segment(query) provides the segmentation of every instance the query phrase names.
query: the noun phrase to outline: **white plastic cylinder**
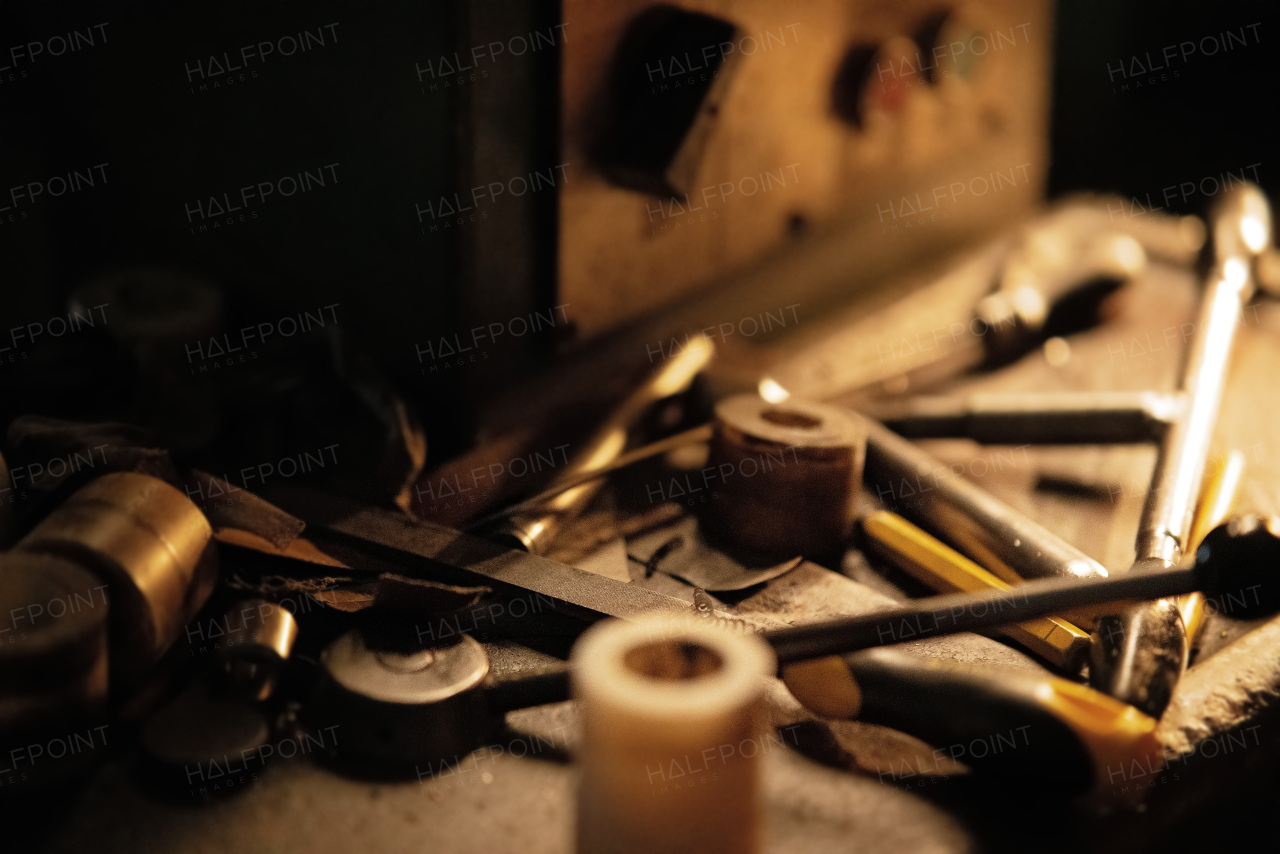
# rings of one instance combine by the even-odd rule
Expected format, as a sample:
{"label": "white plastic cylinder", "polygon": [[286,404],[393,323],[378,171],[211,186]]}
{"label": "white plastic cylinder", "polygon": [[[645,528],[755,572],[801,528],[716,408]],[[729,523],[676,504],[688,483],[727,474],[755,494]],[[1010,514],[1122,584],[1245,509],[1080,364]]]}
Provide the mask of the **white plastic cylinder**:
{"label": "white plastic cylinder", "polygon": [[590,628],[575,646],[571,658],[574,696],[581,702],[584,730],[577,824],[577,850],[582,854],[755,853],[761,846],[759,765],[764,717],[764,678],[777,667],[771,648],[757,636],[734,631],[705,618],[657,615],[631,622],[608,620]]}

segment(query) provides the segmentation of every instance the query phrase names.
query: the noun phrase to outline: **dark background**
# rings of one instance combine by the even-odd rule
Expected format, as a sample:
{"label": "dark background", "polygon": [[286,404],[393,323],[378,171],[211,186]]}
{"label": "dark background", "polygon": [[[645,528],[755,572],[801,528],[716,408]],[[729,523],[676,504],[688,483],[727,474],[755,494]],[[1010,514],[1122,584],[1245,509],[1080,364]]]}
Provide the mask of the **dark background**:
{"label": "dark background", "polygon": [[[494,69],[527,87],[509,121],[496,112],[480,122],[468,90],[427,93],[414,66],[451,52],[464,18],[523,14],[531,29],[559,20],[555,3],[476,3],[464,8],[445,3],[322,2],[94,3],[3,2],[0,6],[0,51],[25,42],[108,23],[105,43],[56,58],[43,55],[0,74],[0,190],[107,162],[107,183],[54,199],[46,196],[0,218],[0,330],[62,314],[74,288],[96,275],[143,266],[160,266],[208,276],[224,290],[227,329],[338,302],[339,328],[324,333],[327,347],[363,356],[417,407],[438,452],[463,446],[473,429],[470,400],[530,372],[555,345],[555,336],[531,336],[474,371],[423,377],[414,345],[491,320],[554,304],[554,201],[548,193],[520,212],[532,241],[511,241],[503,274],[479,283],[468,275],[466,238],[421,233],[413,205],[451,192],[478,149],[523,147],[537,163],[556,162],[556,57],[536,53]],[[1053,89],[1051,195],[1086,187],[1159,200],[1165,187],[1245,170],[1276,191],[1274,3],[1064,1],[1058,4]],[[0,424],[23,412],[82,417],[117,416],[134,393],[136,350],[120,344],[117,328],[105,334],[116,348],[105,358],[85,340],[42,341],[19,365],[0,365]],[[337,184],[261,205],[258,218],[209,233],[192,233],[183,208],[194,200],[337,162]],[[332,44],[256,65],[257,77],[209,91],[194,92],[184,69],[195,60],[338,22]],[[1118,93],[1107,66],[1258,22],[1248,47],[1176,63],[1177,77]],[[1200,211],[1208,199],[1197,193],[1169,205],[1175,211]]]}
{"label": "dark background", "polygon": [[[1053,97],[1051,195],[1075,188],[1109,189],[1155,199],[1167,186],[1232,172],[1255,163],[1262,186],[1274,195],[1280,181],[1275,120],[1280,71],[1276,67],[1275,3],[1243,2],[1065,0],[1058,4]],[[1215,36],[1221,45],[1225,29],[1235,32],[1256,22],[1261,25],[1244,33],[1249,44],[1210,57],[1197,52],[1169,64],[1168,70],[1122,79],[1107,72],[1123,61],[1129,69],[1135,55],[1145,67],[1148,52],[1155,64],[1165,64],[1160,53],[1165,47]],[[1200,212],[1205,198],[1178,198],[1177,212]],[[1145,84],[1125,92],[1118,90],[1122,82]],[[1168,80],[1147,81],[1167,74]]]}

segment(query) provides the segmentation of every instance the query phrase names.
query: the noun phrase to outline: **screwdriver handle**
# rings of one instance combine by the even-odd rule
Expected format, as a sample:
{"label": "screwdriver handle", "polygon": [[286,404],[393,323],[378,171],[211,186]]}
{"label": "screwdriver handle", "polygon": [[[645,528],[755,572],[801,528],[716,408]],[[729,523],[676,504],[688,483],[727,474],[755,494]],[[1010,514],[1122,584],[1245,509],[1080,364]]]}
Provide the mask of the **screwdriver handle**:
{"label": "screwdriver handle", "polygon": [[1155,734],[1156,721],[1128,705],[1074,682],[1023,671],[980,669],[890,649],[876,649],[787,666],[783,670],[783,681],[802,704],[827,717],[845,717],[892,727],[934,745],[933,763],[946,759],[962,762],[976,770],[1010,778],[1035,780],[1037,784],[1068,795],[1103,787],[1135,761],[1147,768],[1159,768],[1164,756]]}

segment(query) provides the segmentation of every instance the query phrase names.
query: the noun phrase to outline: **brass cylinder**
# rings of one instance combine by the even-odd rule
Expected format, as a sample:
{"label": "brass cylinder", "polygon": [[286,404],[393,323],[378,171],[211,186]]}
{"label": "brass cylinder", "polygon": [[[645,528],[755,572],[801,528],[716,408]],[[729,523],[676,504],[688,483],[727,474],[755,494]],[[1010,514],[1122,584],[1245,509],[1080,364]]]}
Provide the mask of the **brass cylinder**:
{"label": "brass cylinder", "polygon": [[226,610],[223,621],[227,638],[218,652],[220,668],[225,680],[240,694],[264,701],[272,692],[291,650],[298,631],[297,623],[292,613],[279,604],[264,599],[256,598],[236,603]]}
{"label": "brass cylinder", "polygon": [[0,556],[0,730],[39,725],[71,706],[86,712],[102,706],[107,695],[108,603],[105,584],[97,576],[58,556],[13,552]]}
{"label": "brass cylinder", "polygon": [[108,692],[108,603],[102,579],[67,560],[52,555],[12,552],[0,555],[0,758],[0,782],[5,790],[32,791],[62,784],[90,770],[103,753],[108,729],[102,724]]}
{"label": "brass cylinder", "polygon": [[181,491],[159,479],[135,473],[112,473],[91,481],[47,517],[16,545],[15,551],[63,556],[96,573],[108,584],[111,603],[111,671],[113,681],[134,682],[167,650],[213,589],[215,568],[210,543],[212,529],[202,513]]}

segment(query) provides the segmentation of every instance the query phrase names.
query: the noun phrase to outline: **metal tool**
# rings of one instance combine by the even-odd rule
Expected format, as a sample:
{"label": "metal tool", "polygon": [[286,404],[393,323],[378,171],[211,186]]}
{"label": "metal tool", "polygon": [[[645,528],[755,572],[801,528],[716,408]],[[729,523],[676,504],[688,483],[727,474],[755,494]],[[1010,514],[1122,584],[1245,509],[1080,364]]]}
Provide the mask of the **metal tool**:
{"label": "metal tool", "polygon": [[[760,385],[761,395],[778,403],[786,392],[817,400],[882,389],[900,393],[980,366],[993,367],[1011,362],[1047,338],[1091,326],[1104,299],[1146,268],[1146,253],[1133,237],[1108,227],[1092,215],[1082,216],[1069,204],[1051,212],[1028,228],[1012,246],[1003,237],[940,278],[863,322],[855,323],[775,366]],[[975,295],[964,315],[955,313],[957,296]]]}
{"label": "metal tool", "polygon": [[[941,593],[995,589],[1012,589],[1010,585],[895,514],[878,510],[861,521],[868,550],[884,558]],[[1090,649],[1089,635],[1066,619],[1047,617],[1024,624],[1005,626],[1003,633],[1059,667],[1077,671]],[[1207,484],[1197,508],[1193,545],[1198,545],[1208,531],[1226,520],[1243,465],[1243,453],[1232,453],[1218,468],[1212,481]],[[1204,594],[1196,592],[1180,598],[1179,605],[1189,638],[1192,642],[1204,622]]]}
{"label": "metal tool", "polygon": [[[886,511],[876,511],[861,521],[868,551],[885,559],[927,585],[936,593],[970,592],[982,590],[1008,590],[1013,587],[897,515]],[[1063,618],[1045,617],[1034,620],[1010,625],[1002,629],[1002,633],[1063,670],[1078,672],[1088,655],[1090,635]]]}
{"label": "metal tool", "polygon": [[[583,508],[600,487],[599,476],[623,454],[631,430],[642,415],[656,402],[684,391],[715,354],[715,344],[703,334],[690,338],[686,346],[666,361],[619,405],[577,453],[548,491],[555,490],[554,496],[538,507],[506,516],[491,536],[497,539],[514,543],[533,553],[543,553],[559,525],[566,519]],[[575,485],[571,488],[559,487],[558,481],[575,478]],[[594,475],[588,480],[578,480],[583,475]]]}
{"label": "metal tool", "polygon": [[[933,598],[886,612],[803,627],[767,630],[762,635],[778,655],[783,679],[799,700],[822,715],[857,718],[894,727],[945,748],[982,742],[995,746],[990,751],[973,749],[961,758],[976,769],[1015,778],[1032,770],[1054,791],[1076,792],[1109,779],[1108,772],[1136,760],[1151,768],[1163,760],[1152,719],[1091,689],[1062,680],[1011,673],[976,672],[890,650],[846,654],[851,650],[991,626],[1080,604],[1117,598],[1134,599],[1206,585],[1216,591],[1248,590],[1257,593],[1250,604],[1273,609],[1280,601],[1274,578],[1264,591],[1257,585],[1280,550],[1280,538],[1243,523],[1238,534],[1216,533],[1210,543],[1223,554],[1215,560],[1206,552],[1196,567],[1110,579],[1036,581],[1015,590]],[[342,764],[364,770],[422,768],[446,770],[497,731],[505,711],[568,699],[568,671],[561,669],[493,685],[483,683],[487,666],[481,650],[468,637],[455,647],[406,653],[372,652],[357,633],[343,637],[321,657],[328,681],[319,698],[316,722],[354,732],[355,742],[341,741]],[[544,562],[524,553],[512,552],[519,560]],[[608,586],[627,587],[603,578]]]}
{"label": "metal tool", "polygon": [[782,664],[965,631],[979,631],[1080,608],[1118,602],[1142,602],[1201,590],[1240,603],[1231,613],[1244,619],[1280,611],[1280,586],[1272,569],[1280,557],[1280,520],[1245,516],[1232,520],[1210,532],[1191,566],[1158,569],[1109,578],[1055,578],[1030,581],[1007,590],[934,596],[879,613],[835,619],[810,625],[769,630],[766,635]]}
{"label": "metal tool", "polygon": [[400,562],[410,561],[425,565],[439,575],[468,584],[478,577],[502,590],[528,591],[545,598],[545,607],[582,619],[592,620],[602,616],[628,617],[655,610],[688,613],[692,604],[656,591],[597,575],[428,521],[416,522],[395,511],[373,507],[333,495],[297,491],[273,495],[273,502],[306,521],[313,536],[321,540],[334,537],[361,548],[386,555]]}
{"label": "metal tool", "polygon": [[496,520],[534,510],[547,504],[549,500],[575,487],[598,479],[626,467],[688,445],[710,440],[713,433],[713,424],[705,424],[645,445],[621,455],[606,463],[588,470],[582,470],[559,477],[553,484],[537,494],[489,514],[468,524],[467,530],[480,529]]}
{"label": "metal tool", "polygon": [[[1142,601],[1201,590],[1212,593],[1253,589],[1252,604],[1237,610],[1242,615],[1270,613],[1280,607],[1280,588],[1269,566],[1255,560],[1236,563],[1205,548],[1197,552],[1197,564],[1111,578],[1086,575],[1037,579],[1009,589],[931,597],[878,613],[837,619],[800,627],[779,627],[779,619],[757,614],[732,615],[731,622],[752,630],[763,630],[783,663],[964,631],[979,631],[1104,603]],[[276,501],[305,519],[318,540],[332,535],[356,547],[418,566],[438,578],[474,581],[477,575],[501,587],[522,589],[547,596],[547,607],[591,621],[603,616],[629,617],[655,610],[689,614],[692,604],[636,585],[598,576],[517,550],[510,550],[440,525],[413,522],[396,511],[368,507],[337,497],[296,492],[278,495]],[[1246,517],[1219,528],[1251,531],[1263,524]],[[1279,538],[1273,548],[1280,555]],[[1280,520],[1271,526],[1280,531]]]}
{"label": "metal tool", "polygon": [[1177,392],[1086,392],[975,394],[962,397],[915,397],[880,401],[866,405],[864,411],[898,434],[911,439],[946,438],[966,438],[985,444],[1103,444],[1157,442],[1185,408],[1185,397]]}
{"label": "metal tool", "polygon": [[1103,566],[1030,519],[1015,511],[919,448],[868,418],[868,445],[863,488],[898,513],[953,544],[1010,585],[1029,578],[1075,577],[1105,577],[1108,573]]}
{"label": "metal tool", "polygon": [[[870,419],[860,418],[868,428],[868,447],[863,479],[864,488],[901,514],[952,542],[1008,583],[1017,583],[1027,578],[1104,575],[1108,572],[1097,562],[972,483],[956,476],[951,468]],[[689,443],[706,439],[706,425],[679,434]]]}
{"label": "metal tool", "polygon": [[[867,707],[874,718],[935,741],[953,736],[971,739],[992,731],[991,722],[1035,727],[1037,746],[1000,769],[1018,771],[1038,762],[1064,762],[1053,782],[1067,789],[1078,788],[1108,763],[1148,754],[1153,723],[1141,715],[1070,683],[1030,686],[1012,682],[988,692],[979,677],[935,673],[919,660],[855,659],[852,666],[829,658],[862,649],[962,631],[979,631],[1090,604],[1179,594],[1201,588],[1241,599],[1243,613],[1262,613],[1280,608],[1280,588],[1269,569],[1280,556],[1280,537],[1255,521],[1239,520],[1212,533],[1194,566],[1115,578],[1051,579],[1029,582],[1015,589],[935,597],[879,613],[797,627],[776,627],[776,621],[746,615],[721,622],[731,630],[759,631],[775,651],[784,677],[802,699],[824,713],[861,702],[861,694],[848,688],[860,678],[877,697]],[[421,778],[421,762],[457,762],[498,728],[504,711],[567,699],[568,673],[560,669],[499,684],[486,684],[483,652],[468,638],[442,650],[374,651],[360,634],[343,637],[323,656],[328,675],[314,719],[321,724],[375,720],[381,725],[342,744],[340,762],[357,770],[405,773],[411,763]],[[495,552],[496,545],[436,526],[415,524],[391,511],[359,507],[341,499],[314,499],[309,513],[296,500],[288,504],[316,526],[377,553],[418,560],[431,574],[477,573],[506,585],[528,583],[563,600],[561,610],[592,618],[607,613],[633,618],[656,609],[691,615],[691,605],[631,585],[588,574],[520,551]],[[956,692],[949,707],[966,711],[940,722],[903,698],[923,684]],[[798,684],[803,674],[832,669],[833,664],[846,668],[844,678]],[[795,669],[786,666],[826,658]]]}
{"label": "metal tool", "polygon": [[[1210,216],[1210,268],[1193,339],[1182,376],[1181,389],[1187,396],[1187,408],[1164,435],[1138,529],[1133,574],[1178,563],[1189,542],[1196,499],[1202,482],[1236,331],[1244,307],[1254,292],[1256,260],[1271,245],[1272,225],[1268,201],[1258,188],[1251,186],[1226,191]],[[1089,674],[1093,685],[1155,716],[1161,715],[1190,656],[1186,630],[1176,601],[1161,599],[1098,622],[1099,641]]]}

